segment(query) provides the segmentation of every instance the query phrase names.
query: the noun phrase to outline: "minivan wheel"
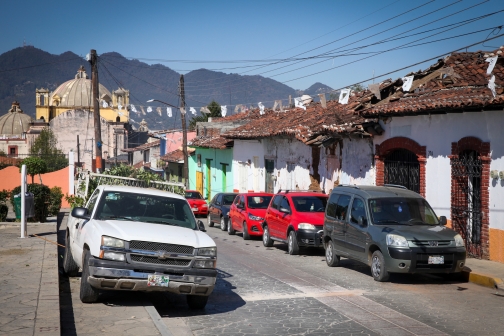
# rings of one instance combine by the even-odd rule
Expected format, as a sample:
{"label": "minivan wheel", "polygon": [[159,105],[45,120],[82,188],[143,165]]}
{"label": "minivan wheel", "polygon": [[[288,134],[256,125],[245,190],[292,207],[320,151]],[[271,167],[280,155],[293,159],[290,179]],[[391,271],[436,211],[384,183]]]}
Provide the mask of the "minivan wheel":
{"label": "minivan wheel", "polygon": [[269,229],[267,225],[265,225],[263,229],[263,236],[262,238],[263,244],[265,247],[269,247],[273,246],[273,241],[270,236],[269,231]]}
{"label": "minivan wheel", "polygon": [[246,240],[250,240],[250,234],[249,234],[246,222],[243,222],[243,239]]}
{"label": "minivan wheel", "polygon": [[340,257],[335,254],[334,242],[332,240],[328,242],[327,243],[325,254],[326,262],[329,267],[334,267],[339,266],[340,258]]}
{"label": "minivan wheel", "polygon": [[299,254],[299,247],[294,230],[291,230],[288,237],[288,253],[291,255],[295,255]]}
{"label": "minivan wheel", "polygon": [[389,277],[389,273],[386,269],[384,258],[382,254],[379,250],[376,250],[372,255],[371,268],[371,272],[373,277],[375,281],[384,282],[388,281]]}
{"label": "minivan wheel", "polygon": [[211,221],[211,217],[210,212],[207,216],[207,223],[209,227],[213,227],[214,225],[215,224]]}
{"label": "minivan wheel", "polygon": [[222,231],[226,231],[227,227],[224,216],[221,216],[220,225],[220,227]]}
{"label": "minivan wheel", "polygon": [[230,217],[229,222],[227,227],[227,231],[229,235],[234,235],[236,231],[235,230],[233,227],[231,218]]}

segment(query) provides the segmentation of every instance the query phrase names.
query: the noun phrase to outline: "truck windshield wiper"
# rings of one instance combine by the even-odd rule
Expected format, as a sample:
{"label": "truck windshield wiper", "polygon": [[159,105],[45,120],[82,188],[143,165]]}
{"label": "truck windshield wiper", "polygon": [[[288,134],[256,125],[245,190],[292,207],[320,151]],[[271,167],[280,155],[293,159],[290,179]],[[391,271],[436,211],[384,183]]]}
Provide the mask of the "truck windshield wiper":
{"label": "truck windshield wiper", "polygon": [[134,221],[134,219],[130,217],[122,216],[110,216],[101,218],[102,220],[115,219],[121,219],[130,220]]}
{"label": "truck windshield wiper", "polygon": [[146,221],[141,221],[147,223],[163,224],[168,225],[177,226],[176,224],[165,221],[157,221],[153,220],[150,220]]}

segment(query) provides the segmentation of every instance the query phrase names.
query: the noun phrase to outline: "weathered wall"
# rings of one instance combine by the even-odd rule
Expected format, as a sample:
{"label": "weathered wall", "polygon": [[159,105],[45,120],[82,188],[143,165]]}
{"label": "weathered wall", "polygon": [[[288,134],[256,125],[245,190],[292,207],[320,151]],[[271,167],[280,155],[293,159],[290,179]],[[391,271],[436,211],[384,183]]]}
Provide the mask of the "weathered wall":
{"label": "weathered wall", "polygon": [[10,154],[9,147],[12,146],[17,146],[17,154],[22,156],[20,157],[24,158],[26,156],[25,155],[29,154],[30,145],[26,139],[1,139],[0,137],[0,152],[2,152],[8,155]]}
{"label": "weathered wall", "polygon": [[[65,154],[72,150],[77,154],[77,135],[79,135],[80,149],[80,161],[85,163],[85,168],[90,169],[92,162],[92,151],[94,152],[95,141],[93,140],[94,136],[94,119],[92,114],[84,110],[69,110],[62,113],[50,121],[50,127],[57,137],[59,147]],[[123,125],[118,123],[115,125],[109,124],[104,118],[100,118],[102,143],[102,154],[105,159],[108,156],[112,157],[114,154],[114,127],[123,128]],[[121,134],[118,138],[118,153],[120,154],[124,144],[124,139]]]}
{"label": "weathered wall", "polygon": [[[504,143],[502,135],[502,126],[504,122],[504,114],[500,111],[485,111],[487,112],[449,114],[443,115],[432,115],[390,118],[383,126],[385,130],[384,135],[375,137],[375,143],[379,144],[388,139],[397,136],[404,136],[416,141],[420,146],[426,146],[427,153],[426,174],[426,198],[439,216],[443,215],[450,219],[451,193],[451,171],[449,155],[451,155],[451,142],[457,142],[464,137],[473,136],[484,142],[490,142],[491,156],[490,170],[504,171]],[[490,255],[495,254],[498,248],[502,249],[504,245],[504,234],[495,232],[504,230],[504,180],[489,180],[488,184],[490,200],[489,204],[490,230],[490,247]]]}

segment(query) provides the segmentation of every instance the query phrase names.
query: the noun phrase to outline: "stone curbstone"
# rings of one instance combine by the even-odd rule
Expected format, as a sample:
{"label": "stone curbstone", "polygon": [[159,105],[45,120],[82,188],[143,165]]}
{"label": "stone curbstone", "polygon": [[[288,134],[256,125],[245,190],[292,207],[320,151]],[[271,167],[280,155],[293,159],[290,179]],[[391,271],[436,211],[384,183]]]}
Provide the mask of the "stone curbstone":
{"label": "stone curbstone", "polygon": [[469,282],[473,283],[490,288],[493,288],[500,291],[504,291],[504,282],[502,279],[486,274],[475,272],[468,268],[469,267],[465,267],[462,271],[465,279]]}

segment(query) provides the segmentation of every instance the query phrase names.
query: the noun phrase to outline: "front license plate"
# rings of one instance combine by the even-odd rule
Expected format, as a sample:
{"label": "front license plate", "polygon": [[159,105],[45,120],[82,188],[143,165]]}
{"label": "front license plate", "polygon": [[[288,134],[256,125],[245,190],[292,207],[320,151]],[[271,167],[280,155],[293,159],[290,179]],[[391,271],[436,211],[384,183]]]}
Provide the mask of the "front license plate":
{"label": "front license plate", "polygon": [[198,211],[198,208],[192,208],[192,211]]}
{"label": "front license plate", "polygon": [[169,278],[168,276],[160,275],[149,275],[148,280],[148,286],[168,287],[169,283]]}
{"label": "front license plate", "polygon": [[444,264],[444,256],[429,256],[428,260],[428,264]]}

